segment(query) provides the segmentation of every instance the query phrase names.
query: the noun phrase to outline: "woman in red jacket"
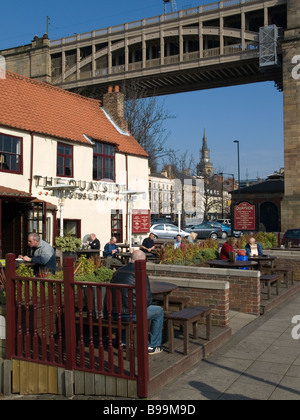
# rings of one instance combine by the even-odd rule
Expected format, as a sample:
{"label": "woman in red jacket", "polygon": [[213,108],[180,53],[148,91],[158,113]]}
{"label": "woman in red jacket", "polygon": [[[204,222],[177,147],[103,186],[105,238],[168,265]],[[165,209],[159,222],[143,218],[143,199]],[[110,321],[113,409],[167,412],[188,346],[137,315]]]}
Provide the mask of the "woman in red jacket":
{"label": "woman in red jacket", "polygon": [[220,257],[221,260],[228,260],[230,251],[236,252],[236,250],[234,248],[236,247],[237,239],[233,237],[230,237],[227,242],[225,242],[221,250]]}

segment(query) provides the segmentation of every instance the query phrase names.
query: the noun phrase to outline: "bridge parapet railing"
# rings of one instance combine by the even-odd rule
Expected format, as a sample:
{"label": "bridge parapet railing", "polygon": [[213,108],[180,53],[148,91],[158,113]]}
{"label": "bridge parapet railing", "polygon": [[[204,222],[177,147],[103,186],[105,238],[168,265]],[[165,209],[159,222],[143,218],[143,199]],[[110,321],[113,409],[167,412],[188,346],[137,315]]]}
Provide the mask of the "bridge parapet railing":
{"label": "bridge parapet railing", "polygon": [[136,21],[92,31],[67,37],[51,41],[50,42],[50,47],[58,47],[62,45],[92,38],[108,35],[113,33],[122,32],[129,30],[141,28],[147,26],[187,17],[195,15],[199,15],[213,11],[230,7],[239,6],[239,5],[253,2],[257,2],[257,0],[224,0],[221,1],[193,8],[158,16],[148,18]]}

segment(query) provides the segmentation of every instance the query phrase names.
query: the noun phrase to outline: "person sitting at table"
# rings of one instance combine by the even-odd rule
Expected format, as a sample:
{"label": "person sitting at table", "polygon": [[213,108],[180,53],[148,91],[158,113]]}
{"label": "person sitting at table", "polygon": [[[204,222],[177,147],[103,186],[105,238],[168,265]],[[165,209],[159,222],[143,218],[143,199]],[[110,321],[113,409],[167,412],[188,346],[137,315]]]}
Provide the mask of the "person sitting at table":
{"label": "person sitting at table", "polygon": [[188,235],[187,240],[189,244],[193,244],[197,242],[197,238],[198,234],[195,232],[191,232],[189,236]]}
{"label": "person sitting at table", "polygon": [[262,246],[258,243],[256,243],[256,241],[254,237],[251,237],[246,245],[245,250],[248,257],[262,256],[263,254]]}
{"label": "person sitting at table", "polygon": [[119,249],[116,244],[117,240],[117,238],[115,237],[111,237],[110,241],[106,244],[104,248],[103,255],[105,259],[104,262],[104,266],[105,264],[106,268],[110,268],[112,265],[120,267],[124,265],[122,263],[117,257],[119,253]]}
{"label": "person sitting at table", "polygon": [[[148,354],[153,355],[161,353],[163,350],[161,346],[162,344],[162,330],[164,318],[164,311],[160,306],[152,305],[152,295],[150,286],[149,278],[147,274],[147,319],[151,322],[150,331],[148,339]],[[114,273],[111,283],[131,285],[135,285],[135,261],[140,260],[145,260],[146,256],[144,252],[140,250],[135,250],[132,255],[131,262]],[[121,289],[122,301],[122,320],[129,321],[128,289],[124,288]],[[112,289],[112,314],[115,320],[118,318],[116,295],[115,289]],[[133,288],[133,320],[136,321],[136,290]],[[122,338],[123,348],[126,344],[126,334],[124,330],[122,332]]]}
{"label": "person sitting at table", "polygon": [[145,253],[150,253],[154,256],[152,257],[156,257],[156,255],[154,251],[155,247],[154,240],[155,235],[152,233],[150,233],[148,238],[146,238],[144,239],[142,244],[140,248],[140,250],[144,252]]}
{"label": "person sitting at table", "polygon": [[90,245],[91,249],[100,250],[100,242],[96,237],[95,233],[91,233],[90,236],[91,241],[87,241],[87,244]]}
{"label": "person sitting at table", "polygon": [[178,248],[182,249],[183,247],[182,239],[181,235],[178,234],[176,237],[174,244],[174,249],[178,249]]}
{"label": "person sitting at table", "polygon": [[35,263],[34,272],[36,276],[39,272],[39,268],[45,268],[50,270],[54,275],[56,271],[56,259],[55,252],[52,246],[47,242],[40,238],[40,236],[36,233],[30,233],[28,236],[28,245],[31,249],[31,257],[19,255],[19,258],[24,259],[22,260],[26,262],[30,262]]}
{"label": "person sitting at table", "polygon": [[234,248],[236,247],[237,239],[233,237],[230,237],[223,245],[221,249],[220,256],[220,260],[228,260],[229,258],[229,253],[231,252],[235,252],[235,250]]}

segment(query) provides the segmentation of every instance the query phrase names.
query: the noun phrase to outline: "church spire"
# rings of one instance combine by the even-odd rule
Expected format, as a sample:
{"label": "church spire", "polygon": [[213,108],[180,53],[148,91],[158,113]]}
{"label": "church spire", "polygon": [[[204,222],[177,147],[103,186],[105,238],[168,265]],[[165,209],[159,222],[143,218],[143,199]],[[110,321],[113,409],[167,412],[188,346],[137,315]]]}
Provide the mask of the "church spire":
{"label": "church spire", "polygon": [[204,127],[204,133],[202,143],[202,149],[200,152],[200,162],[197,166],[197,175],[199,176],[203,176],[212,175],[213,173],[213,166],[210,161],[210,150],[208,149],[206,133],[206,129]]}
{"label": "church spire", "polygon": [[208,150],[207,143],[206,133],[206,129],[204,128],[203,142],[202,151]]}

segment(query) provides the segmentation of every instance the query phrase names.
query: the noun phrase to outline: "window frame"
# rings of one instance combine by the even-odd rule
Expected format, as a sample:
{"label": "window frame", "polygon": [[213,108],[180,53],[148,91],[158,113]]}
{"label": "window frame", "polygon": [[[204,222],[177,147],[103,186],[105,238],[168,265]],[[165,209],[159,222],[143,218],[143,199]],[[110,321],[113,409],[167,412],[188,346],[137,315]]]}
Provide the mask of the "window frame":
{"label": "window frame", "polygon": [[0,136],[4,136],[9,137],[12,139],[16,139],[20,140],[20,154],[15,154],[8,152],[7,152],[0,150],[0,153],[7,154],[15,156],[19,156],[20,161],[19,164],[19,170],[15,170],[5,169],[0,167],[0,172],[23,175],[23,137],[16,136],[9,134],[0,132]]}
{"label": "window frame", "polygon": [[[56,172],[58,177],[71,178],[75,177],[74,176],[74,146],[66,143],[58,142],[57,145],[57,159]],[[63,157],[64,159],[64,166],[63,164],[64,173],[63,175],[58,173],[58,159],[59,157]],[[66,170],[65,159],[67,158],[71,159],[71,173],[70,175],[66,175]],[[70,155],[59,153],[59,148],[60,146],[65,147],[69,147],[71,150],[71,155]]]}
{"label": "window frame", "polygon": [[[123,211],[120,209],[116,210],[111,210],[111,237],[115,236],[118,239],[117,242],[123,243]],[[114,225],[114,221],[119,227],[120,228],[115,228]]]}
{"label": "window frame", "polygon": [[[115,182],[116,176],[116,168],[115,164],[116,146],[111,144],[101,142],[97,141],[94,141],[95,145],[93,147],[93,180],[98,181],[104,179],[108,180],[109,179],[113,182]],[[94,166],[94,157],[99,158],[97,157],[102,158],[102,177],[94,177],[94,171],[98,169],[98,165],[95,169]],[[113,163],[113,176],[114,177],[110,178],[105,177],[106,165],[106,159],[110,159]],[[107,146],[111,147],[113,151],[113,155],[106,154],[105,151],[105,146]],[[95,146],[97,145],[101,145],[102,147],[102,153],[95,152]]]}

